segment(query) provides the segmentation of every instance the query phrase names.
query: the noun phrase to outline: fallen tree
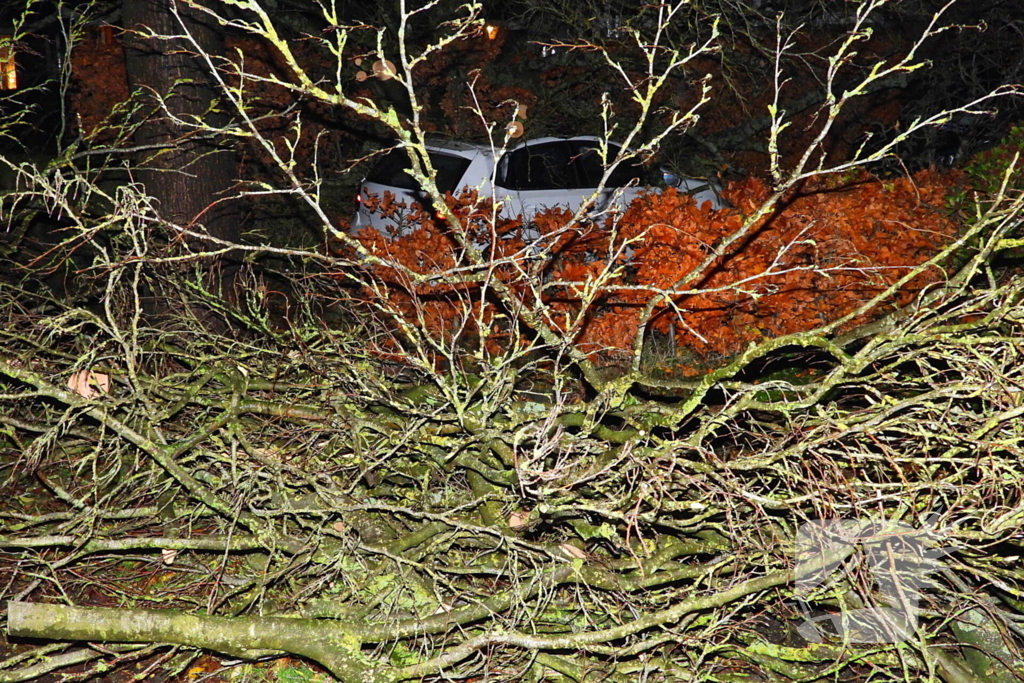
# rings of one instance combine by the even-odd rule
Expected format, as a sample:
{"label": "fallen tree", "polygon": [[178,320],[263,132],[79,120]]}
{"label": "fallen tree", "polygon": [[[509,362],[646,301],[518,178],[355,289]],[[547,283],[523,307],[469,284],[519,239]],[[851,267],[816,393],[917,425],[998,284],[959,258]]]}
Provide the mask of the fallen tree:
{"label": "fallen tree", "polygon": [[[463,677],[546,680],[748,680],[753,676],[810,680],[878,670],[897,680],[1004,681],[1020,668],[1020,504],[1022,276],[1014,258],[1023,203],[1009,162],[998,187],[939,214],[933,186],[904,179],[884,187],[851,172],[877,157],[825,164],[826,125],[796,167],[775,158],[776,178],[731,213],[707,218],[729,228],[700,234],[712,244],[667,281],[643,269],[686,247],[655,236],[660,223],[614,221],[587,252],[555,249],[593,231],[583,211],[543,234],[551,250],[505,241],[506,254],[477,247],[488,198],[466,210],[438,193],[420,124],[379,103],[352,100],[304,71],[259,5],[240,3],[245,15],[222,13],[223,22],[272,42],[290,73],[261,78],[390,125],[446,223],[443,267],[419,270],[396,250],[340,231],[320,203],[319,186],[296,172],[286,145],[247,118],[243,66],[215,63],[237,120],[227,128],[191,121],[206,134],[246,136],[278,163],[284,189],[255,187],[305,200],[337,250],[225,244],[196,227],[164,221],[136,187],[104,185],[73,149],[46,169],[16,165],[25,185],[4,198],[6,215],[61,216],[69,245],[89,250],[93,295],[67,302],[11,277],[0,293],[0,447],[12,504],[0,506],[8,636],[67,642],[63,663],[89,661],[96,652],[70,643],[176,644],[249,660],[289,654],[315,661],[344,682]],[[847,196],[891,199],[856,217],[893,218],[936,237],[915,261],[886,265],[833,251],[838,261],[785,264],[785,255],[813,256],[799,222],[824,223],[829,211],[800,213],[802,186],[841,176],[861,184]],[[706,313],[691,300],[721,294],[777,312],[777,275],[797,272],[842,282],[831,318],[789,329],[774,315],[758,335],[741,325],[682,327]],[[248,285],[233,308],[206,290],[204,272],[181,267],[227,251],[290,259],[291,273],[244,272]],[[652,71],[632,84],[634,95],[688,58],[638,38],[636,49]],[[148,279],[181,297],[167,327],[152,326],[140,313]],[[614,344],[585,330],[625,302],[643,311]],[[396,50],[382,37],[377,58],[397,55],[398,81],[415,103],[414,69],[423,53]],[[21,680],[52,670],[23,664],[42,652],[28,642],[0,666],[4,680]],[[690,331],[733,346],[697,367]],[[910,57],[880,66],[861,85],[918,67]],[[820,115],[827,124],[859,90],[827,98]],[[724,263],[746,256],[751,271],[714,281]],[[837,71],[865,26],[858,24],[831,64]],[[471,15],[448,26],[452,42],[474,29]],[[211,330],[194,313],[202,308],[231,324]],[[773,113],[772,139],[786,133],[784,113]],[[667,193],[678,212],[698,220],[686,201]],[[441,315],[430,318],[438,288],[446,288]],[[658,314],[675,314],[673,330],[657,324]],[[755,238],[782,234],[771,250]],[[851,268],[867,279],[841,280]]]}

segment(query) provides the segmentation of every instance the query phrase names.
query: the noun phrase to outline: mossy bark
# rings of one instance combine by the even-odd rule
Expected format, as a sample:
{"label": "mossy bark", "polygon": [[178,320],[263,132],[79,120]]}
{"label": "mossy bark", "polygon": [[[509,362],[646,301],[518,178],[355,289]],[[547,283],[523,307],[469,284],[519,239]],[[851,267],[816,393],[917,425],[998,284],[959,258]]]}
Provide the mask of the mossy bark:
{"label": "mossy bark", "polygon": [[359,651],[363,639],[357,629],[349,628],[336,621],[296,618],[247,616],[234,618],[192,614],[171,610],[92,608],[11,601],[8,605],[8,633],[13,636],[62,640],[81,640],[93,642],[142,643],[170,643],[198,647],[246,659],[289,653],[303,656],[321,663],[345,683],[386,683],[394,679],[388,673],[363,661]]}

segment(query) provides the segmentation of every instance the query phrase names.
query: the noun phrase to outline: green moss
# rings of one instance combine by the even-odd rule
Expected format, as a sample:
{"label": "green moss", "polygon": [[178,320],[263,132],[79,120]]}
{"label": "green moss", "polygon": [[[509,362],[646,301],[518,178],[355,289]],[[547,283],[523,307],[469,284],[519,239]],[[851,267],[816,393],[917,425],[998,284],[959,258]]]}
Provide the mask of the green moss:
{"label": "green moss", "polygon": [[287,666],[277,670],[277,674],[276,678],[279,683],[312,683],[317,677],[317,673],[307,667],[295,666]]}
{"label": "green moss", "polygon": [[988,194],[994,194],[1000,189],[1008,171],[1016,160],[1016,165],[1008,187],[1012,189],[1024,189],[1024,181],[1018,171],[1021,161],[1018,157],[1024,149],[1024,125],[1019,125],[1012,128],[1008,134],[997,146],[976,155],[965,167],[970,183],[975,189]]}

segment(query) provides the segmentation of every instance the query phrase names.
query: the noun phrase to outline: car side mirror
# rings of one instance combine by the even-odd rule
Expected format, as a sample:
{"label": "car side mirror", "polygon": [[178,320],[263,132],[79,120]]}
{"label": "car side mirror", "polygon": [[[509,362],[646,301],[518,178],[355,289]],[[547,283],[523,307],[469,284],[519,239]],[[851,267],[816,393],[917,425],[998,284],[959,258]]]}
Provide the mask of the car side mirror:
{"label": "car side mirror", "polygon": [[683,178],[666,167],[661,167],[660,171],[664,182],[667,187],[673,187],[680,188],[683,182]]}
{"label": "car side mirror", "polygon": [[692,195],[697,199],[699,204],[705,201],[710,201],[714,208],[725,208],[731,205],[721,196],[722,186],[715,178],[703,179],[681,176],[666,168],[659,168],[666,187],[673,187],[681,192]]}

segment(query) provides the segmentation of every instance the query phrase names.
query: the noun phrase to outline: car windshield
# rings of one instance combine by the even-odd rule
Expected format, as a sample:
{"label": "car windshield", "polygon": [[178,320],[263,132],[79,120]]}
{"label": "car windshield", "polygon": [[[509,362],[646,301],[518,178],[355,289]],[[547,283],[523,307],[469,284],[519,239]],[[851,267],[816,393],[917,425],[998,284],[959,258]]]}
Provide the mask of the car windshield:
{"label": "car windshield", "polygon": [[[366,178],[366,182],[374,183],[409,190],[420,190],[419,183],[409,174],[410,166],[408,154],[404,149],[393,149],[380,159]],[[431,163],[437,172],[436,183],[438,190],[442,193],[455,193],[460,187],[462,178],[471,161],[463,157],[430,150],[428,153]]]}

